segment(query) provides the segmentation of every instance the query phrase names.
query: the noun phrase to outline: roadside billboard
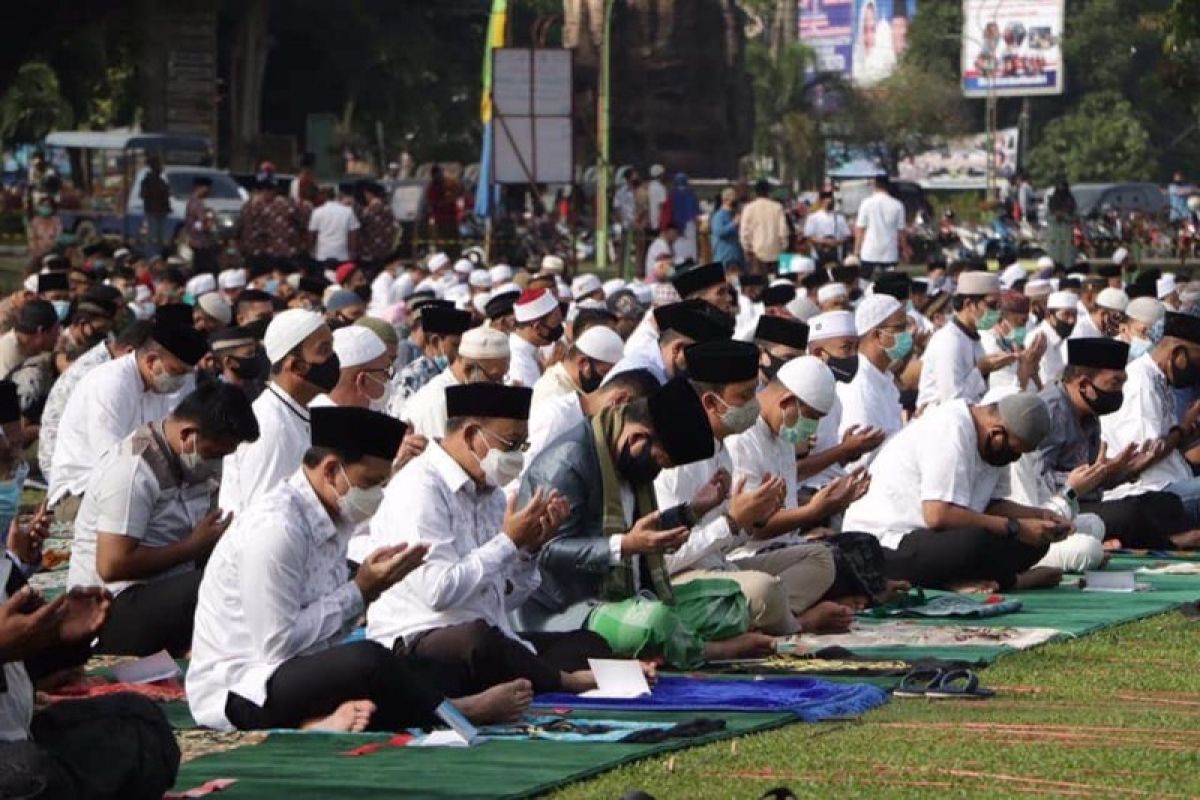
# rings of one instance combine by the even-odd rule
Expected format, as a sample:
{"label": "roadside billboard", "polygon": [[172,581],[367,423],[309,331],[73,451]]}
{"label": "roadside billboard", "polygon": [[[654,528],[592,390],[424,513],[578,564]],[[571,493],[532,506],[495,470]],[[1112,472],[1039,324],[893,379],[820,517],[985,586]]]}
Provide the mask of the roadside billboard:
{"label": "roadside billboard", "polygon": [[1061,94],[1063,90],[1064,71],[1061,44],[1063,32],[1064,0],[1007,0],[1001,3],[994,0],[964,0],[964,25],[962,49],[962,82],[964,94],[969,97],[986,97],[990,94],[1000,97]]}
{"label": "roadside billboard", "polygon": [[840,74],[858,86],[871,86],[890,76],[907,46],[908,25],[916,12],[917,0],[798,0],[799,39],[817,52],[820,72]]}

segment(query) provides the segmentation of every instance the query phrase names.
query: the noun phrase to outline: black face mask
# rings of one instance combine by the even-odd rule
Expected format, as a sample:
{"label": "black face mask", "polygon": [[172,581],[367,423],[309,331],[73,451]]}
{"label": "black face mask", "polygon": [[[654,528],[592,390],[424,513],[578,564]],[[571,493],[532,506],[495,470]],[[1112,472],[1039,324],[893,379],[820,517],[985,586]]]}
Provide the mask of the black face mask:
{"label": "black face mask", "polygon": [[336,315],[332,320],[328,322],[328,327],[332,330],[336,330],[347,327],[353,323],[340,315]]}
{"label": "black face mask", "polygon": [[626,443],[618,455],[616,465],[619,472],[633,484],[649,484],[653,482],[662,469],[653,458],[652,447],[647,444],[643,449],[640,455],[634,455],[631,451],[630,441]]}
{"label": "black face mask", "polygon": [[253,380],[260,379],[266,376],[270,366],[265,353],[260,351],[253,356],[247,357],[234,357],[234,363],[232,367],[233,375],[242,380]]}
{"label": "black face mask", "polygon": [[340,362],[335,352],[325,361],[319,364],[310,364],[308,372],[304,376],[304,380],[327,394],[336,386],[340,376]]}
{"label": "black face mask", "polygon": [[589,394],[595,391],[600,386],[602,379],[598,372],[593,367],[591,372],[586,374],[581,371],[579,381],[581,391],[585,394]]}
{"label": "black face mask", "polygon": [[1111,338],[1117,336],[1119,332],[1119,323],[1110,315],[1105,314],[1102,317],[1101,331],[1104,336]]}
{"label": "black face mask", "polygon": [[1092,398],[1082,395],[1094,415],[1101,416],[1116,412],[1123,404],[1123,391],[1107,391],[1101,390],[1093,384],[1089,384],[1094,394]]}
{"label": "black face mask", "polygon": [[1074,323],[1072,323],[1060,320],[1055,320],[1053,323],[1053,328],[1056,334],[1062,339],[1067,339],[1073,331],[1074,327]]}
{"label": "black face mask", "polygon": [[765,366],[760,364],[760,368],[764,375],[769,380],[774,380],[782,366],[787,363],[787,360],[770,354],[766,354],[770,362]]}
{"label": "black face mask", "polygon": [[565,327],[563,323],[559,323],[559,324],[549,329],[541,328],[540,332],[543,337],[547,339],[549,343],[557,342],[565,334]]}
{"label": "black face mask", "polygon": [[1176,388],[1184,388],[1193,386],[1200,381],[1200,369],[1187,353],[1184,350],[1184,355],[1187,360],[1185,366],[1181,368],[1175,367],[1175,360],[1173,355],[1171,362],[1172,372],[1171,385]]}
{"label": "black face mask", "polygon": [[[1011,449],[1007,443],[1006,434],[1002,431],[996,431],[989,434],[982,456],[985,462],[994,467],[1001,467],[1010,465],[1020,458],[1020,454]],[[998,436],[1001,441],[1000,446],[994,447],[992,443]]]}
{"label": "black face mask", "polygon": [[849,383],[857,373],[859,362],[857,355],[846,357],[829,357],[826,364],[831,371],[838,382]]}

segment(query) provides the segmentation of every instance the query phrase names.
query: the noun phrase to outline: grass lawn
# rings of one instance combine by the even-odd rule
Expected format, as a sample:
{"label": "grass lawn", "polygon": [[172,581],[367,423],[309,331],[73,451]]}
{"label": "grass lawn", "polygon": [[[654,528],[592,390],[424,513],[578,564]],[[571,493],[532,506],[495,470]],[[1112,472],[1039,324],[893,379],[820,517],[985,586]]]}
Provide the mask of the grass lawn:
{"label": "grass lawn", "polygon": [[786,785],[799,797],[940,798],[1051,797],[1112,798],[1139,797],[1200,797],[1200,625],[1174,612],[1068,643],[1056,644],[1006,657],[981,673],[982,683],[997,690],[997,696],[984,702],[898,699],[856,721],[798,725],[635,764],[554,793],[554,799],[615,798],[636,787],[659,798],[756,798],[769,789]]}

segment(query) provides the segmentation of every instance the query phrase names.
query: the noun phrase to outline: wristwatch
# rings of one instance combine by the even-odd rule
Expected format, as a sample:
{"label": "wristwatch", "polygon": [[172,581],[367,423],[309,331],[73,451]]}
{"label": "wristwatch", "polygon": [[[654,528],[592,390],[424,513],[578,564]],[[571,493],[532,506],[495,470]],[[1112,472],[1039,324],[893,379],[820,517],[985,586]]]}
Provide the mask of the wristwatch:
{"label": "wristwatch", "polygon": [[1008,518],[1006,525],[1006,537],[1011,540],[1014,540],[1018,538],[1020,531],[1020,524],[1016,518]]}

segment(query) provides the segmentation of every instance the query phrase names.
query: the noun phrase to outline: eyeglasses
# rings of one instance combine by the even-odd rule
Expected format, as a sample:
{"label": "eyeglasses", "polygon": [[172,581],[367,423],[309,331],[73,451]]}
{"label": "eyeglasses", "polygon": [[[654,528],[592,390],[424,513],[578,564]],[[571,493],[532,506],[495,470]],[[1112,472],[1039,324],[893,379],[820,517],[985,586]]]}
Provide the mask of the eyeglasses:
{"label": "eyeglasses", "polygon": [[379,369],[365,370],[364,373],[373,376],[380,373],[389,382],[395,377],[396,371],[394,365],[389,365],[388,367]]}
{"label": "eyeglasses", "polygon": [[507,452],[527,452],[530,447],[528,440],[517,442],[511,442],[484,427],[480,426],[480,430],[487,436],[497,441],[503,445],[503,450]]}

